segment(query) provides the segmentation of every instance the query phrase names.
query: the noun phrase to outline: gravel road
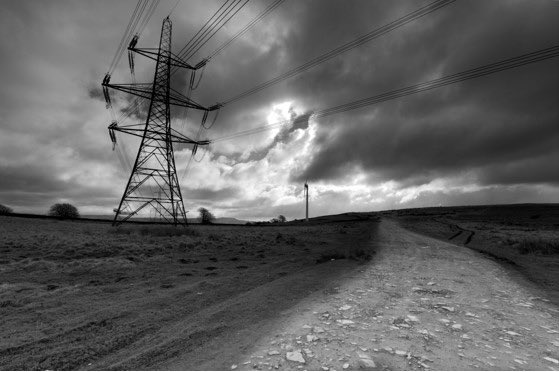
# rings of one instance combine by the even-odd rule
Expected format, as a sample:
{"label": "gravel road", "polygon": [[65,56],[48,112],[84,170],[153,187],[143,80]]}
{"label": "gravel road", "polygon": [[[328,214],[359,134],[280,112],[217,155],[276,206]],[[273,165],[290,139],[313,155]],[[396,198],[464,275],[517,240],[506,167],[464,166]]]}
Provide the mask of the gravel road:
{"label": "gravel road", "polygon": [[[340,276],[324,287],[310,294],[276,318],[265,323],[249,325],[246,331],[206,345],[198,350],[196,360],[190,352],[173,358],[158,366],[166,369],[299,370],[346,370],[366,369],[391,370],[559,370],[559,310],[540,294],[536,287],[512,270],[469,249],[413,233],[400,227],[395,221],[385,219],[380,224],[377,236],[370,242],[378,251],[372,260]],[[238,349],[238,354],[222,353],[233,348],[232,343],[251,346]],[[293,286],[305,283],[291,282]]]}

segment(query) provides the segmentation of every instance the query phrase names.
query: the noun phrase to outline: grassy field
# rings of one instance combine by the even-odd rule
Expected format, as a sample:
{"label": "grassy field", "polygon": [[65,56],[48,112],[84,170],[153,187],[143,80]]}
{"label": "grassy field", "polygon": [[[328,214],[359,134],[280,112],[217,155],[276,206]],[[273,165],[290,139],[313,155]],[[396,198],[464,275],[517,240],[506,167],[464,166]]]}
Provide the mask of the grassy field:
{"label": "grassy field", "polygon": [[[180,323],[197,337],[186,335],[180,346],[184,350],[195,347],[204,340],[240,330],[249,322],[257,322],[272,316],[308,293],[305,280],[316,268],[341,259],[348,263],[344,269],[356,267],[374,253],[370,248],[363,249],[374,232],[374,222],[352,217],[329,223],[316,223],[285,226],[248,227],[244,226],[197,226],[185,228],[158,226],[133,225],[114,228],[105,223],[0,217],[0,365],[0,369],[106,369],[116,364],[125,369],[143,369],[155,360],[124,360],[121,354],[153,344],[169,329]],[[289,295],[283,298],[276,288],[275,296],[256,289],[281,280],[285,281]],[[243,311],[227,310],[227,304],[239,296],[246,296],[242,302],[248,307]],[[201,321],[203,316],[210,316],[213,307],[213,320]],[[328,275],[335,277],[337,269],[334,265]]]}
{"label": "grassy field", "polygon": [[518,205],[432,208],[414,209],[387,212],[384,214],[397,218],[403,226],[411,230],[469,247],[516,268],[547,291],[551,300],[559,305],[559,205],[548,204],[536,205]]}

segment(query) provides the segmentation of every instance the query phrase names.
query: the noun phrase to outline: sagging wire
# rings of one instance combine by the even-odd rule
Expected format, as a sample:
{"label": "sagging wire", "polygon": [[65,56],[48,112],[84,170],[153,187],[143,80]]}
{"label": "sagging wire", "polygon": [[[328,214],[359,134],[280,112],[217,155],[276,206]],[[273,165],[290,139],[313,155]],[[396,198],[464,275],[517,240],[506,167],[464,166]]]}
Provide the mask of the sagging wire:
{"label": "sagging wire", "polygon": [[[201,71],[200,75],[198,79],[198,82],[193,87],[191,84],[191,89],[194,90],[196,90],[198,87],[202,79],[206,66],[205,62],[204,64]],[[194,71],[196,70],[193,70],[193,77],[194,75]]]}

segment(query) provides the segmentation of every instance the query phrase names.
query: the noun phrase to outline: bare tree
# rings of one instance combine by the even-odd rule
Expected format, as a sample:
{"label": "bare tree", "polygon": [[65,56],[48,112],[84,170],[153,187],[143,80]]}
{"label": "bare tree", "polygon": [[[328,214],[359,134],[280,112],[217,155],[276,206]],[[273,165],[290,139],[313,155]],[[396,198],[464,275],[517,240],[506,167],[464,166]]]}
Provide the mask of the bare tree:
{"label": "bare tree", "polygon": [[202,207],[201,206],[198,210],[200,214],[200,222],[203,224],[210,224],[215,220],[215,216],[207,209]]}
{"label": "bare tree", "polygon": [[64,218],[79,218],[80,216],[78,209],[74,206],[68,203],[58,203],[51,206],[48,214],[51,216],[59,217]]}
{"label": "bare tree", "polygon": [[281,223],[285,223],[286,221],[286,217],[283,215],[279,215],[277,218],[278,222]]}
{"label": "bare tree", "polygon": [[13,209],[4,205],[0,204],[0,215],[7,215],[13,213]]}

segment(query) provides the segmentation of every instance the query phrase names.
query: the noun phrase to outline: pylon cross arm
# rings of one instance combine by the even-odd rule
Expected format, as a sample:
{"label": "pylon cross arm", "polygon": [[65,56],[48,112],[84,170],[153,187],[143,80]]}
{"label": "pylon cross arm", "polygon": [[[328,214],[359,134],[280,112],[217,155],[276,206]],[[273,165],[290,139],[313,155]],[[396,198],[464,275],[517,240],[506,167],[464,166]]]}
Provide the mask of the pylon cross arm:
{"label": "pylon cross arm", "polygon": [[[152,95],[152,87],[147,84],[140,83],[138,84],[103,84],[103,86],[120,91],[138,96],[144,98],[159,102],[166,103],[165,97],[157,95]],[[197,103],[185,96],[172,89],[169,95],[169,104],[177,106],[199,109],[200,110],[208,110],[207,108]]]}
{"label": "pylon cross arm", "polygon": [[207,145],[211,142],[208,140],[194,140],[172,128],[171,127],[169,132],[146,129],[145,124],[135,124],[123,126],[119,126],[113,123],[109,127],[109,131],[116,131],[140,137],[144,137],[147,139],[154,139],[156,140],[167,139],[175,143],[202,145]]}
{"label": "pylon cross arm", "polygon": [[[206,61],[204,60],[193,66],[188,63],[174,53],[170,52],[169,61],[172,66],[186,68],[192,70],[196,70],[202,67],[206,64]],[[136,53],[143,56],[151,59],[157,61],[158,56],[160,51],[156,48],[130,48],[129,46],[128,50]]]}

